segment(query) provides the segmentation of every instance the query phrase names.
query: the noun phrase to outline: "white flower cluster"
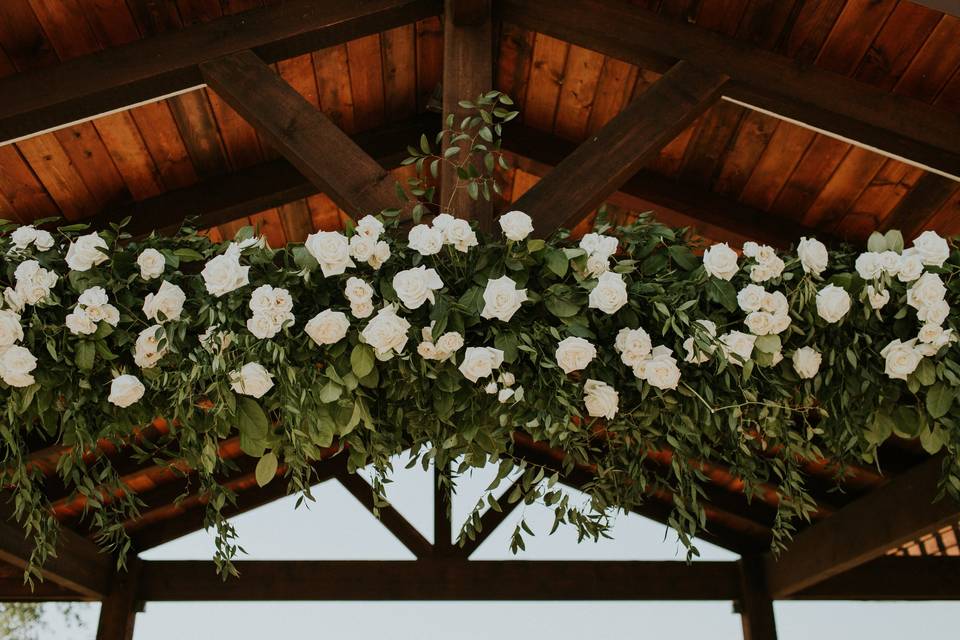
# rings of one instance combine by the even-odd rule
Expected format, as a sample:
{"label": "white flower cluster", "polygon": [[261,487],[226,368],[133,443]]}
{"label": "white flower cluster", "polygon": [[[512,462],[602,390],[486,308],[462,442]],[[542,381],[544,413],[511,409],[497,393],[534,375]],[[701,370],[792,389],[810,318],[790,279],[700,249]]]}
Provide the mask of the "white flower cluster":
{"label": "white flower cluster", "polygon": [[256,337],[260,339],[269,339],[274,337],[283,327],[293,323],[295,319],[293,312],[293,299],[285,288],[275,288],[269,285],[262,285],[253,291],[248,305],[253,314],[247,321],[246,325],[248,330]]}
{"label": "white flower cluster", "polygon": [[764,245],[760,245],[754,242],[746,242],[743,246],[743,254],[749,258],[753,258],[755,262],[750,271],[750,277],[753,282],[759,283],[780,277],[785,267],[785,263],[776,253],[772,246]]}
{"label": "white flower cluster", "polygon": [[417,350],[419,355],[426,360],[444,361],[452,358],[455,353],[464,346],[464,339],[462,335],[455,331],[446,332],[439,337],[434,344],[432,333],[435,322],[431,322],[429,326],[423,328],[421,332],[422,340],[419,344]]}
{"label": "white flower cluster", "polygon": [[484,388],[485,392],[492,395],[496,394],[500,403],[507,403],[511,398],[517,401],[521,400],[523,396],[523,387],[521,386],[514,388],[515,380],[514,374],[507,372],[501,372],[495,381],[489,382]]}
{"label": "white flower cluster", "polygon": [[434,255],[439,253],[443,245],[451,245],[458,251],[465,253],[472,247],[477,246],[478,242],[477,237],[467,220],[455,218],[448,214],[443,213],[436,216],[430,225],[424,224],[415,225],[408,233],[408,243],[409,247],[424,256]]}
{"label": "white flower cluster", "polygon": [[587,254],[586,271],[588,276],[598,277],[609,270],[609,260],[616,252],[618,248],[618,241],[616,237],[593,233],[588,233],[582,237],[578,247]]}
{"label": "white flower cluster", "polygon": [[34,305],[47,300],[52,290],[59,278],[57,274],[40,266],[40,263],[35,260],[26,260],[18,265],[14,273],[15,283],[14,288],[7,287],[4,292],[4,298],[8,306],[17,311],[22,311],[26,305]]}
{"label": "white flower cluster", "polygon": [[359,278],[355,277],[349,277],[345,285],[344,294],[350,304],[351,312],[356,318],[366,318],[372,315],[374,309],[373,300],[374,291],[371,285]]}
{"label": "white flower cluster", "polygon": [[623,327],[617,334],[614,347],[619,354],[623,363],[632,368],[634,375],[654,387],[662,389],[676,389],[680,379],[681,373],[671,349],[663,345],[653,347],[649,334],[642,328],[632,329]]}
{"label": "white flower cluster", "polygon": [[32,244],[39,252],[43,252],[53,248],[55,243],[53,237],[48,231],[38,229],[32,225],[25,225],[18,228],[11,233],[10,238],[13,243],[8,253],[13,254],[23,252]]}
{"label": "white flower cluster", "polygon": [[423,265],[395,273],[392,283],[395,292],[400,299],[407,308],[413,310],[419,308],[428,300],[432,305],[435,301],[434,291],[442,289],[443,283],[435,270]]}
{"label": "white flower cluster", "polygon": [[19,314],[12,310],[0,310],[0,376],[6,384],[16,387],[25,387],[34,383],[34,378],[30,373],[36,366],[36,359],[28,349],[15,343],[23,339],[24,335]]}
{"label": "white flower cluster", "polygon": [[483,295],[484,305],[480,315],[486,319],[496,318],[505,322],[510,320],[520,307],[528,298],[526,289],[518,289],[515,282],[506,275],[499,278],[488,280]]}
{"label": "white flower cluster", "polygon": [[349,254],[355,260],[366,263],[377,271],[388,260],[391,254],[389,244],[384,240],[380,239],[384,229],[383,223],[374,216],[366,215],[358,221],[355,230],[349,241]]}
{"label": "white flower cluster", "polygon": [[394,305],[390,305],[381,309],[374,318],[370,320],[368,324],[361,333],[361,340],[370,345],[380,359],[390,359],[394,353],[401,354],[408,340],[408,332],[411,325],[407,320],[397,315]]}
{"label": "white flower cluster", "polygon": [[788,302],[785,295],[781,291],[768,292],[762,286],[755,284],[748,284],[737,295],[737,301],[740,308],[748,314],[744,322],[753,335],[774,335],[782,333],[791,325]]}
{"label": "white flower cluster", "polygon": [[120,318],[118,309],[109,303],[108,295],[103,287],[96,286],[87,289],[79,296],[77,306],[66,316],[65,323],[69,331],[75,335],[90,335],[96,333],[99,321],[104,321],[116,328]]}
{"label": "white flower cluster", "polygon": [[489,377],[492,373],[494,369],[498,369],[503,364],[504,354],[502,350],[490,347],[466,347],[465,354],[463,360],[458,368],[465,378],[476,383],[479,379]]}

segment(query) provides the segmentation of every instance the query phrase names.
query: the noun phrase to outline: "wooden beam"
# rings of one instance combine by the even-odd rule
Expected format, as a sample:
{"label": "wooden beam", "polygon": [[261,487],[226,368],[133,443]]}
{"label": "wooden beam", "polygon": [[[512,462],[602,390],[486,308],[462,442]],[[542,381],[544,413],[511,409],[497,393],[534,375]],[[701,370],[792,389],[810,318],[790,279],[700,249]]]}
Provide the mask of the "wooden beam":
{"label": "wooden beam", "polygon": [[74,591],[51,582],[34,583],[33,587],[24,583],[22,576],[9,576],[0,578],[0,603],[15,602],[55,602],[96,601],[92,597],[82,595]]}
{"label": "wooden beam", "polygon": [[792,595],[790,599],[817,600],[934,601],[960,601],[960,557],[936,556],[917,557],[883,556],[826,580]]}
{"label": "wooden beam", "polygon": [[320,189],[349,214],[357,217],[380,212],[383,208],[399,207],[394,178],[366,153],[324,114],[297,92],[250,50],[200,64],[203,77],[216,93],[259,131],[261,135]]}
{"label": "wooden beam", "polygon": [[833,515],[797,534],[779,558],[766,558],[768,586],[775,598],[784,598],[885,554],[890,550],[960,518],[960,506],[947,496],[936,502],[931,501],[937,493],[942,474],[943,458],[937,456],[894,478],[885,485],[848,505]]}
{"label": "wooden beam", "polygon": [[144,561],[139,598],[146,601],[305,601],[326,600],[349,601],[403,601],[422,600],[443,601],[658,600],[735,600],[739,594],[737,563],[700,561],[689,564],[679,561],[651,562],[637,561],[584,562],[528,561],[465,561],[461,559],[428,559],[415,561],[238,561],[234,563],[240,574],[239,579],[221,580],[210,561]]}
{"label": "wooden beam", "polygon": [[[445,0],[442,99],[443,116],[453,113],[455,123],[459,123],[469,112],[457,104],[463,100],[472,100],[493,88],[493,70],[492,53],[493,45],[490,0]],[[444,161],[441,174],[440,211],[449,211],[461,217],[475,220],[479,228],[489,232],[491,228],[493,207],[492,202],[483,199],[482,194],[476,201],[470,198],[464,185],[457,189],[457,173]],[[451,160],[461,162],[470,154],[462,152]],[[443,143],[444,152],[449,145],[449,136],[445,136]]]}
{"label": "wooden beam", "polygon": [[[387,505],[378,507],[375,517],[416,557],[423,558],[432,555],[433,549],[429,541],[407,520],[393,506]],[[369,512],[374,513],[375,509],[373,489],[365,480],[356,474],[345,470],[337,474],[336,478]]]}
{"label": "wooden beam", "polygon": [[101,606],[98,626],[95,640],[132,640],[133,636],[135,618],[139,608],[137,596],[139,577],[142,566],[142,561],[136,557],[128,559],[128,570],[116,574],[110,591]]}
{"label": "wooden beam", "polygon": [[[48,558],[46,563],[40,569],[43,580],[73,591],[85,597],[99,599],[107,593],[113,570],[114,561],[108,554],[104,553],[92,542],[63,527],[59,532],[56,556]],[[25,536],[24,530],[12,520],[12,512],[6,503],[0,509],[0,560],[22,570],[26,568],[34,546],[33,541]],[[7,496],[3,496],[3,501],[7,502]]]}
{"label": "wooden beam", "polygon": [[954,16],[960,17],[960,0],[911,0],[917,3],[928,7],[933,10]]}
{"label": "wooden beam", "polygon": [[9,76],[0,81],[0,144],[9,143],[21,138],[198,87],[204,83],[198,67],[201,63],[249,48],[269,64],[440,14],[440,0],[288,0],[279,3],[159,35],[71,60],[55,66]]}
{"label": "wooden beam", "polygon": [[[517,502],[503,504],[499,511],[489,508],[480,516],[480,525],[473,539],[465,538],[457,550],[457,555],[466,559],[474,552],[517,507],[523,500],[522,496]],[[517,479],[502,495],[505,501],[518,487],[522,486],[522,479]]]}
{"label": "wooden beam", "polygon": [[960,119],[948,111],[911,98],[893,94],[810,65],[802,65],[786,57],[699,27],[685,24],[626,3],[613,3],[600,0],[500,0],[497,4],[499,18],[510,22],[651,70],[665,72],[676,60],[686,60],[705,70],[728,75],[732,81],[722,90],[726,98],[912,163],[957,179],[960,174]]}
{"label": "wooden beam", "polygon": [[766,585],[765,580],[763,559],[758,556],[746,556],[739,561],[741,594],[737,604],[741,618],[744,640],[776,640],[777,636],[773,603]]}
{"label": "wooden beam", "polygon": [[561,226],[577,222],[625,183],[655,154],[715,101],[727,79],[724,75],[700,71],[687,62],[680,62],[595,134],[590,137],[517,201],[514,206],[532,216],[535,236],[545,237]]}
{"label": "wooden beam", "polygon": [[903,197],[890,214],[883,221],[882,230],[898,229],[903,232],[904,238],[908,241],[917,236],[932,217],[960,187],[959,183],[939,175],[931,173],[925,173],[919,179],[912,189]]}

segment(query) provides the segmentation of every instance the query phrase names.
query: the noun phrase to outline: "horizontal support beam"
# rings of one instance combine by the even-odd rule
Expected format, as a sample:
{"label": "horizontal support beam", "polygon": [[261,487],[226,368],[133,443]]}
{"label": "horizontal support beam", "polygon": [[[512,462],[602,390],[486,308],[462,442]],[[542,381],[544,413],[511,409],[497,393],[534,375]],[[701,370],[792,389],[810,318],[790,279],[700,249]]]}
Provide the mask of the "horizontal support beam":
{"label": "horizontal support beam", "polygon": [[730,76],[730,82],[723,91],[725,97],[751,108],[758,109],[956,179],[960,174],[960,119],[948,111],[905,96],[893,94],[811,65],[802,65],[789,58],[696,26],[685,24],[626,3],[591,0],[501,0],[496,5],[502,20],[620,59],[643,68],[663,72],[678,60],[685,60],[701,68]]}
{"label": "horizontal support beam", "polygon": [[55,66],[0,78],[0,145],[32,135],[201,86],[204,82],[198,68],[201,63],[250,48],[268,64],[413,22],[442,12],[439,0],[288,0],[280,3],[229,16],[73,59]]}
{"label": "horizontal support beam", "polygon": [[733,562],[696,562],[689,564],[678,561],[651,562],[639,561],[588,562],[538,561],[478,561],[428,559],[415,561],[239,561],[234,563],[241,576],[225,582],[217,575],[213,563],[208,561],[145,561],[140,581],[140,599],[150,601],[278,601],[282,600],[391,601],[471,601],[724,600],[737,599],[739,591],[737,565]]}
{"label": "horizontal support beam", "polygon": [[40,583],[35,583],[33,587],[24,583],[21,576],[0,578],[0,602],[63,602],[86,601],[96,601],[97,599],[91,596],[87,596],[48,581]]}
{"label": "horizontal support beam", "polygon": [[936,556],[918,557],[884,556],[840,574],[793,595],[790,599],[817,600],[937,601],[942,600],[960,601],[960,557]]}

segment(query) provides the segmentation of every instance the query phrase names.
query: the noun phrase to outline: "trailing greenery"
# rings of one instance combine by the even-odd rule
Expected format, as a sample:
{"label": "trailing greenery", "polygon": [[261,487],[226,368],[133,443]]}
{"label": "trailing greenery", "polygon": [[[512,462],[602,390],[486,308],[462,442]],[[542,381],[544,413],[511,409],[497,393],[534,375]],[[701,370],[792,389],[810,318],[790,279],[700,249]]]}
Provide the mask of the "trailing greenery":
{"label": "trailing greenery", "polygon": [[[583,537],[599,537],[614,509],[632,509],[666,491],[674,495],[670,524],[693,554],[692,537],[705,528],[706,461],[744,480],[748,496],[772,483],[779,499],[772,546],[777,549],[814,509],[803,461],[829,459],[838,465],[878,462],[878,447],[890,437],[918,438],[929,453],[945,450],[944,489],[959,494],[960,410],[955,399],[960,377],[960,351],[951,334],[959,319],[951,309],[935,344],[904,355],[916,365],[900,379],[882,350],[893,340],[910,341],[924,327],[907,298],[918,280],[901,281],[890,264],[862,278],[861,252],[845,246],[832,250],[819,276],[812,259],[752,246],[727,278],[716,246],[705,270],[697,241],[644,215],[631,224],[612,226],[600,218],[594,232],[617,240],[615,249],[597,237],[578,244],[562,229],[548,239],[484,237],[442,218],[409,233],[399,207],[347,228],[344,239],[357,238],[345,262],[334,233],[273,250],[245,227],[229,242],[216,243],[187,226],[171,237],[130,238],[120,225],[99,233],[99,249],[82,223],[57,229],[51,247],[11,224],[1,226],[2,285],[11,288],[3,308],[18,309],[23,337],[10,340],[37,358],[33,369],[0,351],[4,411],[0,423],[0,459],[14,493],[16,515],[35,538],[34,570],[52,553],[58,528],[44,493],[42,471],[27,458],[38,442],[72,447],[57,466],[64,483],[83,496],[102,545],[125,554],[130,544],[122,523],[138,515],[138,499],[124,487],[108,456],[84,456],[105,439],[123,445],[135,430],[161,416],[171,425],[169,436],[137,444],[144,459],[175,461],[196,471],[194,489],[208,493],[207,522],[218,533],[217,562],[226,576],[239,546],[222,512],[236,497],[215,480],[237,464],[218,455],[219,444],[238,436],[244,453],[259,458],[258,482],[284,482],[309,496],[316,462],[338,450],[353,469],[374,464],[380,491],[394,455],[412,449],[415,463],[455,463],[455,471],[499,463],[498,483],[518,468],[524,473],[520,489],[501,500],[542,501],[556,512],[556,525],[576,526]],[[477,199],[496,194],[500,122],[512,118],[509,99],[494,92],[466,106],[478,113],[440,133],[469,149],[469,161],[437,151],[440,142],[423,139],[408,161],[420,170],[404,206],[419,218],[436,211],[431,177],[445,161],[459,167],[460,186]],[[750,339],[741,292],[760,278],[766,292],[783,292],[789,324]],[[554,469],[521,460],[514,448],[517,434],[564,452]],[[942,279],[949,302],[960,292],[960,253],[952,245],[943,265],[922,268]],[[591,471],[587,504],[575,504],[555,483],[574,469]],[[504,275],[527,295],[512,312],[483,296]],[[871,238],[871,253],[906,255],[899,233]],[[645,329],[651,349],[616,344],[624,329]],[[490,494],[468,519],[461,536],[473,537],[484,506],[500,507]],[[398,294],[397,274],[416,268],[417,305],[406,287]],[[76,307],[82,293],[101,286],[109,302],[95,301]],[[35,270],[17,271],[29,259],[60,277],[53,284]],[[266,312],[253,294],[263,284],[277,305]],[[573,351],[558,357],[558,345],[567,338],[582,338],[596,349],[592,357],[582,342],[567,342]],[[847,310],[841,296],[817,298],[830,284],[849,294]],[[478,347],[495,348],[486,376]],[[525,235],[521,217],[504,226],[512,236]],[[358,295],[353,277],[368,283],[373,296]],[[39,287],[36,303],[23,302],[30,282]],[[876,310],[869,300],[889,291],[889,303]],[[618,282],[625,284],[626,304],[615,304]],[[183,298],[160,288],[162,281],[182,289]],[[399,326],[405,343],[387,342]],[[89,318],[94,322],[92,333],[77,332]],[[610,283],[612,298],[598,295]],[[520,527],[513,546],[524,545]]]}

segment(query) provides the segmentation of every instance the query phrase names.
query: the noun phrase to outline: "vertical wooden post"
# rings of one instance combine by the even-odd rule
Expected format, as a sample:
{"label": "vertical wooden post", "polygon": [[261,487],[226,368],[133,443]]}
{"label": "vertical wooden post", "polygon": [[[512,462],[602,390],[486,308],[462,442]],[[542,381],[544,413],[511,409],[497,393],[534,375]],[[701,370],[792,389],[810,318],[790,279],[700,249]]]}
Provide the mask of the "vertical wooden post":
{"label": "vertical wooden post", "polygon": [[[493,81],[491,0],[444,0],[444,44],[442,88],[443,92],[442,106],[444,118],[453,112],[455,123],[459,123],[467,112],[457,104],[462,100],[473,100],[479,95],[492,89]],[[482,194],[476,202],[470,198],[465,188],[455,189],[457,178],[454,172],[445,167],[441,176],[440,201],[441,211],[445,212],[449,209],[459,217],[474,219],[481,230],[489,231],[492,224],[492,203],[483,199]],[[444,136],[443,149],[447,149],[449,136]]]}
{"label": "vertical wooden post", "polygon": [[765,566],[762,558],[757,556],[744,556],[739,562],[740,574],[741,596],[738,602],[738,609],[741,616],[744,640],[776,640],[777,636],[773,603],[766,584],[765,571]]}
{"label": "vertical wooden post", "polygon": [[[452,554],[454,550],[452,540],[452,523],[450,515],[452,507],[452,494],[448,485],[441,484],[441,478],[443,471],[435,463],[434,470],[434,555],[446,556]],[[450,471],[448,466],[446,471]]]}
{"label": "vertical wooden post", "polygon": [[137,596],[138,583],[142,565],[140,559],[132,556],[127,563],[127,572],[117,572],[114,576],[110,590],[106,598],[102,601],[96,640],[132,640],[134,628],[135,617],[139,607]]}

